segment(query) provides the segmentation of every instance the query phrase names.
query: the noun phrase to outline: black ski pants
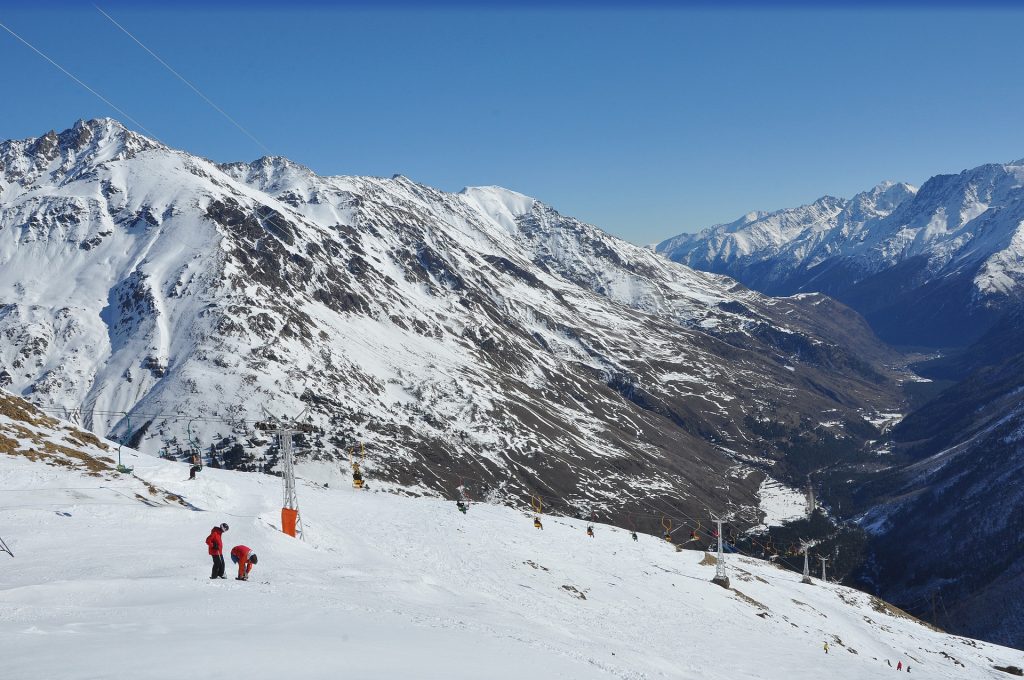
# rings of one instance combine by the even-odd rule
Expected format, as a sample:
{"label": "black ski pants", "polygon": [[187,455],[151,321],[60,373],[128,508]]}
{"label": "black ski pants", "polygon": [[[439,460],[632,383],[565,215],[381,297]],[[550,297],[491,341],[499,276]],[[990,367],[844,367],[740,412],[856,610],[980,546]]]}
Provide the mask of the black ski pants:
{"label": "black ski pants", "polygon": [[211,578],[221,577],[225,577],[225,561],[223,555],[212,555],[213,563]]}

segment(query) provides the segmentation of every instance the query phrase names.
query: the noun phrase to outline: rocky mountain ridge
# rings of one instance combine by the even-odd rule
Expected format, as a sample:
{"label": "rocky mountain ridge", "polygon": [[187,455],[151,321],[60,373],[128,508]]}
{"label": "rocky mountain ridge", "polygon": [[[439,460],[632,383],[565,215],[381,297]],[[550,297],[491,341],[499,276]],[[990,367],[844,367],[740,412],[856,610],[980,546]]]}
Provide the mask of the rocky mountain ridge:
{"label": "rocky mountain ridge", "polygon": [[785,422],[829,438],[864,440],[863,416],[895,408],[898,355],[877,340],[858,315],[820,295],[770,299],[717,275],[697,272],[603,233],[522,194],[491,186],[444,193],[402,177],[322,177],[281,157],[222,165],[163,146],[108,120],[81,121],[68,131],[0,144],[0,380],[7,389],[74,418],[83,426],[153,453],[201,449],[211,462],[274,469],[274,446],[251,427],[266,408],[282,415],[305,411],[317,434],[303,442],[302,473],[326,483],[345,480],[347,456],[356,442],[365,442],[368,475],[447,494],[461,483],[521,502],[538,493],[570,513],[598,512],[622,524],[633,511],[654,527],[671,508],[755,507],[765,470],[786,477],[785,452],[764,443],[752,423]]}

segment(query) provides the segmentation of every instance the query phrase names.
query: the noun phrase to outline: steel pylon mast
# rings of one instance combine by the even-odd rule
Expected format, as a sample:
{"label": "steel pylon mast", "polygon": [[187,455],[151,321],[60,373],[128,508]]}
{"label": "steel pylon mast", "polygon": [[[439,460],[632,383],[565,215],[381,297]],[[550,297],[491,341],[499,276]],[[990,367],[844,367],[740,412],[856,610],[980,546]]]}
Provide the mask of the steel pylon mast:
{"label": "steel pylon mast", "polygon": [[282,509],[282,530],[287,533],[285,517],[294,512],[294,536],[304,541],[304,534],[297,496],[295,478],[293,436],[298,433],[307,433],[312,431],[312,426],[308,423],[299,422],[305,411],[287,421],[274,416],[264,409],[268,420],[256,424],[256,428],[272,433],[278,437],[280,446],[282,474],[284,482],[284,489]]}
{"label": "steel pylon mast", "polygon": [[[278,433],[280,438],[282,457],[282,465],[284,481],[284,492],[283,507],[295,510],[297,514],[299,509],[295,484],[294,466],[293,443],[292,436],[295,431],[283,427]],[[297,538],[303,539],[301,514],[298,514],[296,523]]]}
{"label": "steel pylon mast", "polygon": [[808,541],[801,540],[800,541],[804,559],[802,582],[806,584],[812,583],[809,567],[809,556],[808,552],[810,547],[812,547],[813,543]]}
{"label": "steel pylon mast", "polygon": [[712,582],[725,588],[730,588],[730,583],[726,569],[723,545],[723,531],[722,526],[724,522],[729,521],[726,519],[722,519],[712,514],[711,516],[712,520],[717,526],[717,540],[718,538],[717,553],[716,572],[715,576],[712,580]]}

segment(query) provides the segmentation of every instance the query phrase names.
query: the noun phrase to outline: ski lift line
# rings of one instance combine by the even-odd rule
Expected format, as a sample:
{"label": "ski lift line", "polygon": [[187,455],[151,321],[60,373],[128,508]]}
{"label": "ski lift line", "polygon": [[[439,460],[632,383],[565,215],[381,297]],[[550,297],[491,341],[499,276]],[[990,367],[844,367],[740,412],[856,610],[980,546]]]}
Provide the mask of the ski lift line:
{"label": "ski lift line", "polygon": [[[263,421],[259,419],[243,419],[212,416],[191,416],[187,414],[175,413],[151,413],[97,410],[89,408],[88,412],[94,415],[109,416],[119,415],[125,416],[130,414],[140,418],[162,418],[166,420],[180,421],[179,420],[233,424],[254,424]],[[65,409],[53,407],[46,407],[34,406],[37,410],[49,413],[65,414]]]}
{"label": "ski lift line", "polygon": [[[19,41],[28,47],[78,84],[87,90],[141,130],[154,140],[166,146],[159,137],[136,119],[69,71],[56,61],[5,24],[0,22],[1,27]],[[171,235],[172,238],[196,250],[201,250],[201,248],[180,238],[176,235]],[[278,230],[279,234],[284,232],[280,227],[274,225]]]}
{"label": "ski lift line", "polygon": [[[132,33],[119,23],[108,13],[94,3],[94,8],[111,22],[115,26],[124,33],[193,91],[222,116],[259,146],[268,155],[273,156],[271,149],[212,100],[196,86],[182,75]],[[290,236],[281,226],[274,223],[273,215],[261,215],[258,208],[254,208],[252,212],[258,220],[264,220],[275,228],[280,236]]]}
{"label": "ski lift line", "polygon": [[57,62],[5,24],[0,23],[0,28],[2,28],[26,46],[32,50],[77,83],[134,124],[153,138],[159,141],[157,137],[138,121],[69,71],[62,66]]}
{"label": "ski lift line", "polygon": [[128,489],[136,487],[130,485],[118,486],[120,487],[104,486],[80,487],[29,487],[13,489],[2,489],[2,493],[25,492],[69,490],[93,490],[123,488]]}
{"label": "ski lift line", "polygon": [[232,124],[269,154],[271,153],[270,149],[243,126],[209,98],[193,84],[172,67],[163,59],[105,11],[97,5],[94,5],[95,9],[129,37],[206,102]]}
{"label": "ski lift line", "polygon": [[64,507],[73,507],[93,505],[114,506],[134,506],[141,502],[133,498],[131,503],[123,502],[117,502],[97,500],[85,501],[69,501],[45,503],[22,504],[12,505],[0,505],[0,509],[6,510],[17,509],[45,508]]}
{"label": "ski lift line", "polygon": [[[656,514],[634,513],[635,516],[642,516],[657,519],[663,516],[670,516],[685,519],[699,525],[700,521],[682,512],[677,508],[658,508],[641,498],[631,497],[634,501],[651,510]],[[253,422],[261,422],[238,419],[229,419],[217,417],[191,417],[186,414],[161,414],[135,414],[136,416],[157,418],[162,417],[173,420],[184,420],[184,419],[233,424]],[[558,493],[541,479],[537,478],[538,482],[550,491],[549,497],[553,497],[571,507],[578,503]],[[435,478],[442,482],[443,480],[426,458],[414,451]],[[555,458],[570,466],[571,462],[555,453],[549,451],[544,454]],[[93,411],[92,413],[112,415],[128,415],[124,412]],[[524,465],[510,457],[506,456],[510,462],[522,469],[529,471]],[[488,469],[470,452],[471,456],[483,470]],[[62,409],[39,409],[46,411],[64,412]]]}
{"label": "ski lift line", "polygon": [[[260,420],[232,419],[210,416],[193,416],[177,413],[172,414],[160,413],[135,413],[136,417],[151,418],[164,418],[170,420],[183,420],[232,424],[261,422]],[[657,519],[664,515],[686,519],[696,524],[700,521],[693,518],[675,508],[657,508],[641,498],[631,497],[635,501],[651,510],[655,514],[634,513],[634,516]],[[559,494],[541,479],[537,478],[538,482],[548,489],[550,495],[571,507],[577,503]],[[437,479],[441,479],[427,459],[417,452],[413,451]],[[107,411],[93,410],[92,413],[100,415],[119,415],[127,417],[127,413],[122,411]],[[548,451],[544,455],[555,458],[568,465],[572,465],[571,461],[555,453]],[[482,470],[487,470],[486,466],[470,451],[469,456],[480,466]],[[522,463],[506,456],[510,462],[522,469],[529,471]],[[42,411],[63,413],[63,409],[53,408],[38,408]],[[483,480],[466,477],[479,482]]]}
{"label": "ski lift line", "polygon": [[[155,133],[151,131],[136,119],[69,71],[56,61],[5,24],[0,21],[0,27],[39,55],[78,84],[87,90],[141,130],[154,140],[166,146]],[[170,234],[171,238],[196,250],[202,250],[197,246],[188,242],[174,234]]]}

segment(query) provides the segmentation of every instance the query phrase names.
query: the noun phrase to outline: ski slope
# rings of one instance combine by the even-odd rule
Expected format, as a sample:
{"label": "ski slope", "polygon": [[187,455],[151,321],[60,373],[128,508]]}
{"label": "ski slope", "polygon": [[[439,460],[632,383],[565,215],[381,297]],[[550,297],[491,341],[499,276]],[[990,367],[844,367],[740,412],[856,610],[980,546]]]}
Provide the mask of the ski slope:
{"label": "ski slope", "polygon": [[[753,559],[729,557],[733,591],[710,584],[715,568],[697,551],[677,552],[660,539],[597,525],[595,539],[585,536],[585,522],[545,516],[543,532],[534,529],[529,515],[511,508],[476,503],[462,516],[451,502],[399,490],[336,488],[301,481],[298,490],[307,541],[292,539],[277,531],[282,482],[271,476],[205,469],[190,483],[185,465],[124,451],[135,477],[118,475],[109,468],[114,452],[85,442],[68,448],[86,453],[77,460],[60,451],[46,460],[31,460],[27,452],[52,449],[45,443],[84,437],[51,422],[18,423],[0,413],[0,533],[16,556],[0,555],[0,666],[4,680],[81,680],[101,678],[203,678],[234,674],[254,680],[265,678],[699,678],[703,680],[761,678],[856,680],[881,676],[901,659],[920,678],[1008,677],[993,665],[1022,665],[1019,651],[938,633],[857,591],[830,584],[802,585],[798,576]],[[204,541],[212,525],[229,522],[224,545],[248,544],[261,557],[248,583],[227,580],[209,581],[210,562]]]}

